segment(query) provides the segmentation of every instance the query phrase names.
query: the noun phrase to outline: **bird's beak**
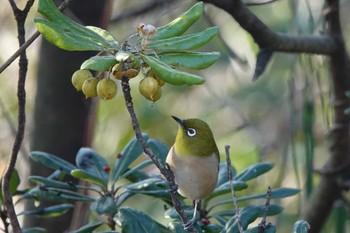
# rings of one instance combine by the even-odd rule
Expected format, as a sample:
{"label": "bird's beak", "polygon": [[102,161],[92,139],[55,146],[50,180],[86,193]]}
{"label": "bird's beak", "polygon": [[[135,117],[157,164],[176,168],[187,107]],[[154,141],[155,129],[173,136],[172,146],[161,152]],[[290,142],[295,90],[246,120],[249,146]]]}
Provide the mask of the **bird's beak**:
{"label": "bird's beak", "polygon": [[183,120],[175,116],[172,116],[173,119],[179,124],[181,128],[186,129],[185,124],[184,126]]}

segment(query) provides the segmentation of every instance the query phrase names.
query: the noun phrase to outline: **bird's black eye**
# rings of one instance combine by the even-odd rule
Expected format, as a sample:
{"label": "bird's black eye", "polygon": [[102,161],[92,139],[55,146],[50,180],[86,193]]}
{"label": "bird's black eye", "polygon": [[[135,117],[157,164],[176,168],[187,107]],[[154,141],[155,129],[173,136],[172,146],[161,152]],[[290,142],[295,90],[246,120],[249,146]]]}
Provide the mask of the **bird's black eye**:
{"label": "bird's black eye", "polygon": [[187,135],[190,137],[194,137],[196,134],[196,130],[192,128],[188,128],[190,129],[187,129]]}

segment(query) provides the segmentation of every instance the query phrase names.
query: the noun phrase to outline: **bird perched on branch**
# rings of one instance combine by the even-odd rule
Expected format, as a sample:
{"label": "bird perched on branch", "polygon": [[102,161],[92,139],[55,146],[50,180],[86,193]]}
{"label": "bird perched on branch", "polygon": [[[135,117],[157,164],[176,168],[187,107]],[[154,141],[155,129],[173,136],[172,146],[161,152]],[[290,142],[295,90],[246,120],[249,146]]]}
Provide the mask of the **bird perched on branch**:
{"label": "bird perched on branch", "polygon": [[192,199],[195,204],[193,216],[191,220],[185,225],[185,229],[190,228],[194,223],[196,219],[196,214],[198,205],[202,199],[210,195],[213,191],[217,183],[219,166],[219,152],[211,130],[206,122],[199,119],[179,119],[178,117],[172,116],[175,121],[179,124],[178,130],[174,145],[171,148],[167,156],[166,161],[170,168],[173,172],[175,177],[175,182],[178,186],[178,191],[180,195]]}

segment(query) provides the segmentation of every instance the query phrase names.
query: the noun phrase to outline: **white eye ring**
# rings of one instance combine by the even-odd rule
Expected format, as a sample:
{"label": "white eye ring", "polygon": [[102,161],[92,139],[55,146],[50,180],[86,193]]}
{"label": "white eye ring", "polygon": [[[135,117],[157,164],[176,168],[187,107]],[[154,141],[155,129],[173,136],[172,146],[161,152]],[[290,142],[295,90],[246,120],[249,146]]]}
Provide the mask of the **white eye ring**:
{"label": "white eye ring", "polygon": [[196,130],[192,128],[188,128],[190,129],[187,129],[187,135],[190,137],[194,137],[196,134]]}

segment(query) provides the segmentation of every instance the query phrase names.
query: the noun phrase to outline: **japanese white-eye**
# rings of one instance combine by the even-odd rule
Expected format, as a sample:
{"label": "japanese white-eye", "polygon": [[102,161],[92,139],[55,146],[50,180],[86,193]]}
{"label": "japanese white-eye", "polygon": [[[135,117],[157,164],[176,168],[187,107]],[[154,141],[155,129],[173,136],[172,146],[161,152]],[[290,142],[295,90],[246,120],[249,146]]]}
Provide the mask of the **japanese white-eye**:
{"label": "japanese white-eye", "polygon": [[175,177],[175,182],[178,186],[178,192],[183,196],[191,199],[194,201],[195,205],[193,217],[185,227],[188,228],[192,226],[196,218],[197,205],[199,204],[201,199],[205,198],[213,192],[217,183],[219,164],[219,152],[211,130],[206,122],[199,119],[186,119],[182,120],[176,117],[172,116],[179,126],[174,145],[171,148],[167,156],[166,161],[170,168],[173,172]]}

